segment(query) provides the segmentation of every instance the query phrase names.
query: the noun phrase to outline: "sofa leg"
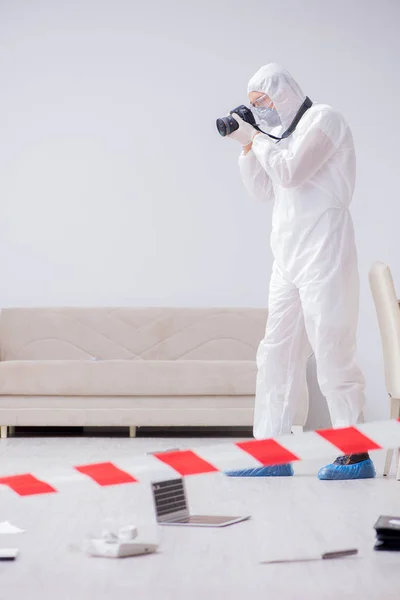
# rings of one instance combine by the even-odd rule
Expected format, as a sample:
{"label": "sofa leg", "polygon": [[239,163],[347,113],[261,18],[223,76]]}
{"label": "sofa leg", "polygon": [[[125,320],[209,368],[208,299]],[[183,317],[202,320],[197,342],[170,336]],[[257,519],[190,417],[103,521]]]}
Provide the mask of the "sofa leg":
{"label": "sofa leg", "polygon": [[7,426],[1,426],[0,429],[1,433],[0,434],[1,439],[6,439],[7,437]]}
{"label": "sofa leg", "polygon": [[136,426],[130,426],[129,429],[129,437],[131,438],[135,438],[136,436]]}

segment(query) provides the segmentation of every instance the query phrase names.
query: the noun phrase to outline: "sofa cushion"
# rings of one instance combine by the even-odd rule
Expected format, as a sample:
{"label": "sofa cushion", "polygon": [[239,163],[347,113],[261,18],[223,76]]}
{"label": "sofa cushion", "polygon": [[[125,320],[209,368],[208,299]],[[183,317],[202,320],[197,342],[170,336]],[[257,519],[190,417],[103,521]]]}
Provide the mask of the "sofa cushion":
{"label": "sofa cushion", "polygon": [[1,311],[0,318],[1,360],[89,360],[96,357],[105,360],[243,360],[248,361],[255,360],[257,347],[264,334],[267,313],[266,309],[246,308],[187,308],[169,307],[87,308],[8,308]]}
{"label": "sofa cushion", "polygon": [[41,395],[45,396],[54,395],[72,396],[76,395],[93,396],[143,396],[164,395],[168,396],[213,395],[251,395],[255,394],[256,366],[255,361],[189,361],[185,360],[177,361],[87,360],[34,360],[30,361],[19,360],[0,362],[0,395]]}

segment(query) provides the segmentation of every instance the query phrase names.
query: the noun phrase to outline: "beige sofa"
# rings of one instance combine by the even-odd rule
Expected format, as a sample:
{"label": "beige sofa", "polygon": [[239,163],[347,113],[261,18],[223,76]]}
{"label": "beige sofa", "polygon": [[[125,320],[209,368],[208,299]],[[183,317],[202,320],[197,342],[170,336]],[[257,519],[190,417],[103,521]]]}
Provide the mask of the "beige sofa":
{"label": "beige sofa", "polygon": [[[129,426],[133,436],[136,426],[247,426],[252,425],[256,372],[255,357],[258,344],[264,333],[267,311],[263,309],[233,308],[21,308],[2,310],[0,316],[0,421],[2,438],[7,436],[7,427],[22,426]],[[302,397],[295,425],[303,426],[307,417],[308,397]]]}

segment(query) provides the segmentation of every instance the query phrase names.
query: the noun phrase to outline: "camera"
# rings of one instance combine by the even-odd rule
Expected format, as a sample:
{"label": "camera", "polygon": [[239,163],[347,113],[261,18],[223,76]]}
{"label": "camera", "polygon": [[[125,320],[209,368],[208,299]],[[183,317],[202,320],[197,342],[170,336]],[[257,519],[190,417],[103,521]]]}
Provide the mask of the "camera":
{"label": "camera", "polygon": [[245,121],[255,127],[256,123],[254,116],[252,112],[249,108],[244,105],[241,105],[236,108],[230,111],[230,115],[222,118],[218,118],[216,122],[217,129],[219,133],[222,137],[229,135],[235,131],[239,128],[237,121],[231,116],[234,112]]}

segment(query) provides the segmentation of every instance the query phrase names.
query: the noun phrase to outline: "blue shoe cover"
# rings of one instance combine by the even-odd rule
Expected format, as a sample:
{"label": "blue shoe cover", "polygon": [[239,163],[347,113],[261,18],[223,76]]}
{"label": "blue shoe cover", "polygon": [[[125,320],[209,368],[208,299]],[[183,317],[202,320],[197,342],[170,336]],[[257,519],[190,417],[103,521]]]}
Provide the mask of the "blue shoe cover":
{"label": "blue shoe cover", "polygon": [[342,465],[333,463],[321,468],[318,474],[318,478],[321,480],[342,480],[359,479],[374,478],[376,475],[375,469],[373,463],[370,459],[368,459],[361,462],[349,465]]}
{"label": "blue shoe cover", "polygon": [[274,477],[289,476],[293,476],[294,473],[292,465],[290,463],[286,464],[272,466],[268,466],[250,469],[246,469],[226,472],[225,475],[232,477]]}

